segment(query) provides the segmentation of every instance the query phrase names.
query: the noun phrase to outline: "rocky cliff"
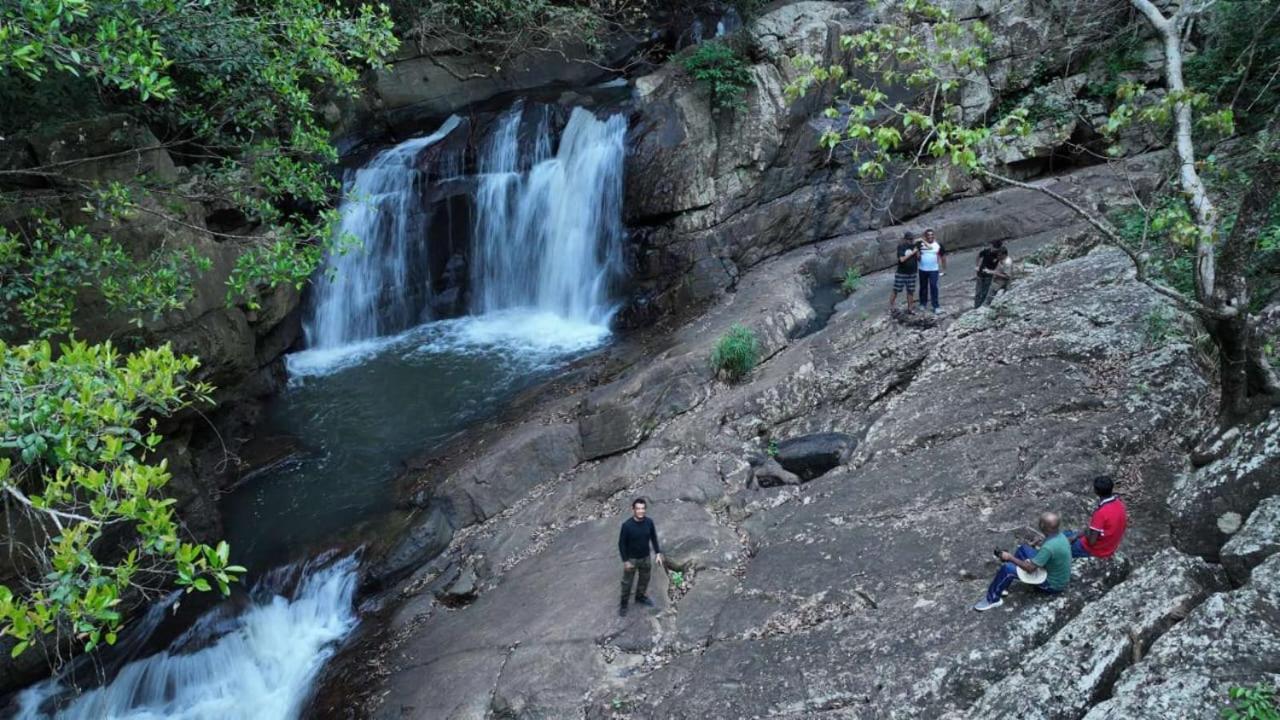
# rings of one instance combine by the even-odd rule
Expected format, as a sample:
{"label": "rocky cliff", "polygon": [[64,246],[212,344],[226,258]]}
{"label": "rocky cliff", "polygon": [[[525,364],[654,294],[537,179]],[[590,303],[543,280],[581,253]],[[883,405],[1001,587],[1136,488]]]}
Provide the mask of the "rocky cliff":
{"label": "rocky cliff", "polygon": [[[1082,234],[1058,208],[1037,205],[1027,191],[1008,191],[942,205],[914,221],[947,230],[959,218],[978,215],[1006,222],[964,226],[973,238],[1009,237],[1026,275],[991,307],[970,311],[968,272],[952,271],[944,284],[945,319],[902,322],[883,314],[889,276],[876,275],[823,322],[810,298],[848,258],[876,252],[901,226],[832,240],[761,262],[719,301],[655,349],[636,354],[606,383],[532,406],[516,425],[494,428],[452,461],[417,476],[420,521],[380,572],[410,575],[383,599],[385,626],[348,650],[359,666],[339,664],[331,683],[358,672],[364,714],[374,717],[981,717],[1022,716],[1078,718],[1118,687],[1146,687],[1140,658],[1227,591],[1223,571],[1171,549],[1166,496],[1191,469],[1185,447],[1201,428],[1212,385],[1193,342],[1151,336],[1145,329],[1152,312],[1175,312],[1137,281],[1122,254],[1080,245]],[[999,612],[981,615],[969,610],[993,570],[989,548],[1031,538],[1034,515],[1052,507],[1077,526],[1091,510],[1090,476],[1114,472],[1133,515],[1122,558],[1076,563],[1072,592],[1051,600],[1018,594]],[[681,585],[656,575],[657,610],[616,617],[618,565],[613,542],[632,496],[648,498],[671,570],[682,572]],[[715,339],[733,322],[748,322],[762,338],[766,361],[740,385],[716,382],[706,360]],[[1084,196],[1107,186],[1106,174],[1090,170],[1054,181]],[[1061,659],[1064,646],[1073,653],[1061,684],[1031,671]],[[1196,702],[1219,707],[1229,674],[1220,677]],[[775,442],[777,461],[797,484],[780,483],[765,457]],[[1268,662],[1240,642],[1229,651],[1265,669]],[[340,715],[350,709],[349,685],[338,703],[317,707]],[[1265,615],[1266,599],[1238,601]],[[998,682],[1023,666],[1029,677]],[[1242,444],[1241,456],[1267,457]],[[952,268],[974,262],[961,253]]]}

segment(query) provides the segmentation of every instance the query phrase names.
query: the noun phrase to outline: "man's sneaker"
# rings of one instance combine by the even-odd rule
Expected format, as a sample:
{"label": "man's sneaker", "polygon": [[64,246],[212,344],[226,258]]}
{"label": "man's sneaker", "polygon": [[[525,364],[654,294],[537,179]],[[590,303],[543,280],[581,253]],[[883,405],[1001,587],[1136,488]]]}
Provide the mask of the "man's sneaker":
{"label": "man's sneaker", "polygon": [[1001,595],[1003,596],[1001,597],[1005,597],[1009,596],[1010,592],[1009,590],[1004,590]]}
{"label": "man's sneaker", "polygon": [[626,617],[628,610],[628,608],[626,604],[619,605],[618,614],[619,617]]}
{"label": "man's sneaker", "polygon": [[995,602],[988,601],[985,597],[974,605],[973,609],[980,612],[984,612],[998,607],[1003,605],[1003,600],[998,598]]}
{"label": "man's sneaker", "polygon": [[933,314],[937,315],[941,312],[940,308],[936,307],[935,306],[932,310]]}
{"label": "man's sneaker", "polygon": [[635,597],[635,601],[638,605],[642,605],[651,608],[655,607],[655,603],[648,597],[643,595]]}

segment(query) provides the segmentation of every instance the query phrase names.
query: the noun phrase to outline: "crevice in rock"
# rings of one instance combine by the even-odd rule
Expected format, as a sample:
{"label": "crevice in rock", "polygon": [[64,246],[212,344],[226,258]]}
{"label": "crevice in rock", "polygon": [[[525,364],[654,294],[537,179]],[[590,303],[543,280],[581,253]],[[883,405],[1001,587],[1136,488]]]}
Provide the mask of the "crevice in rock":
{"label": "crevice in rock", "polygon": [[839,287],[831,282],[825,282],[815,278],[807,294],[806,299],[814,313],[814,317],[806,324],[794,328],[788,336],[789,340],[797,340],[813,334],[823,329],[835,313],[836,305],[845,298]]}

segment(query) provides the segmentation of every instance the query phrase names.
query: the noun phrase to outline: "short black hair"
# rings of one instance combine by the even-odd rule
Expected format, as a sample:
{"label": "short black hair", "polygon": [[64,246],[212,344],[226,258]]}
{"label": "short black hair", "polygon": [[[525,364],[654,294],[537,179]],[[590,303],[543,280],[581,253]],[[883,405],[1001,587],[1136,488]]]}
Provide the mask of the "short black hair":
{"label": "short black hair", "polygon": [[915,239],[916,236],[914,232],[910,230],[906,230],[903,234],[903,240],[910,240]]}
{"label": "short black hair", "polygon": [[647,501],[642,497],[636,497],[631,504],[632,508],[635,508],[636,505],[647,505]]}
{"label": "short black hair", "polygon": [[993,239],[990,244],[996,249],[1002,249],[1005,242],[1001,239]]}
{"label": "short black hair", "polygon": [[1114,480],[1110,475],[1105,474],[1094,477],[1093,482],[1095,492],[1102,497],[1108,497],[1113,494]]}

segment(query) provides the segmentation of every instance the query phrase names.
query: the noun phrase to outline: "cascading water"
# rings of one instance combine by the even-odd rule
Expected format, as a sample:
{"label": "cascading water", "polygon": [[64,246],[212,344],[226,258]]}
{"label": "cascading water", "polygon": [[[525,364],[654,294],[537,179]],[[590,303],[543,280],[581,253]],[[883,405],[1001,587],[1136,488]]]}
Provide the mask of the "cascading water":
{"label": "cascading water", "polygon": [[547,313],[575,322],[606,327],[615,309],[608,295],[623,269],[622,249],[624,234],[621,217],[625,121],[620,114],[601,120],[583,108],[574,108],[562,134],[557,152],[551,156],[545,119],[541,122],[529,171],[521,172],[518,131],[522,116],[519,105],[503,119],[484,150],[481,162],[482,175],[476,201],[476,228],[473,242],[472,279],[473,311],[482,314],[521,308]]}
{"label": "cascading water", "polygon": [[[421,185],[425,172],[417,167],[422,151],[448,136],[460,123],[458,116],[451,116],[439,129],[427,136],[409,140],[383,151],[347,179],[343,201],[340,205],[340,233],[356,237],[360,247],[328,256],[324,273],[315,283],[312,311],[303,329],[309,348],[331,349],[406,329],[425,320],[419,298],[430,294],[430,279],[423,262],[428,218],[423,207]],[[421,287],[410,287],[411,278],[422,277]]]}
{"label": "cascading water", "polygon": [[[621,195],[625,122],[620,115],[603,119],[575,108],[556,144],[550,111],[524,112],[519,106],[499,121],[478,159],[479,177],[450,179],[446,189],[470,203],[471,316],[422,323],[429,280],[427,251],[428,198],[447,195],[429,181],[449,173],[439,152],[425,169],[423,157],[460,123],[453,117],[435,132],[384,151],[347,179],[352,198],[341,205],[343,230],[363,239],[364,248],[326,259],[335,277],[318,279],[306,323],[307,350],[286,356],[292,377],[314,376],[274,399],[261,435],[297,438],[300,447],[293,459],[242,484],[220,502],[227,536],[237,562],[258,569],[338,544],[357,545],[396,506],[392,481],[406,457],[439,447],[474,422],[495,412],[511,394],[553,373],[563,362],[605,340],[614,306],[609,293],[622,271]],[[160,654],[134,660],[166,609],[160,605],[136,625],[137,645],[107,669],[108,683],[76,693],[68,675],[36,685],[21,693],[19,718],[222,719],[288,720],[301,714],[321,666],[355,624],[356,560],[322,558],[260,579],[246,608],[223,602]]]}
{"label": "cascading water", "polygon": [[[171,644],[168,650],[124,665],[108,684],[79,694],[54,678],[28,689],[19,696],[18,720],[55,717],[61,720],[225,720],[231,718],[257,718],[279,720],[299,717],[314,679],[339,640],[356,624],[353,602],[356,585],[356,559],[350,556],[333,561],[331,556],[266,575],[250,592],[253,604],[246,612],[229,617],[217,607]],[[156,622],[149,617],[136,628],[145,632],[154,629]]]}

